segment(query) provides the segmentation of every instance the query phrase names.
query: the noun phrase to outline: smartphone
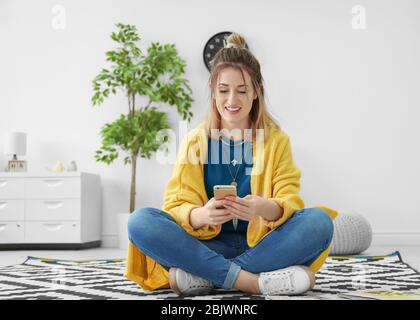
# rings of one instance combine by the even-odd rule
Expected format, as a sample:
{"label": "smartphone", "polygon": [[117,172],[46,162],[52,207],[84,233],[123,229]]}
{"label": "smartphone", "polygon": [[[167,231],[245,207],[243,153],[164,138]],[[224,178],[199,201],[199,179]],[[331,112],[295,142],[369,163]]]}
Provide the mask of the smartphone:
{"label": "smartphone", "polygon": [[[237,196],[237,191],[236,186],[232,185],[215,185],[213,188],[215,200],[219,200],[223,199],[227,196]],[[235,230],[237,229],[238,222],[238,218],[233,218],[232,222]]]}
{"label": "smartphone", "polygon": [[235,196],[237,195],[237,191],[236,186],[232,185],[214,185],[213,189],[214,193],[214,196],[215,200],[219,200],[223,199],[227,196]]}

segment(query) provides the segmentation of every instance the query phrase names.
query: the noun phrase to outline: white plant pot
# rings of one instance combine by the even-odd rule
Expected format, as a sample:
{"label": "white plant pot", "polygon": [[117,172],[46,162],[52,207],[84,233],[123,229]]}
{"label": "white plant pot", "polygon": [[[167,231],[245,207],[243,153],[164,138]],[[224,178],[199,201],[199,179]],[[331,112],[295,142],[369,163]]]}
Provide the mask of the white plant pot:
{"label": "white plant pot", "polygon": [[128,220],[130,216],[130,213],[121,213],[117,214],[117,227],[119,248],[122,249],[127,250],[128,248],[128,243],[129,241],[128,236],[128,232],[127,228],[128,224]]}

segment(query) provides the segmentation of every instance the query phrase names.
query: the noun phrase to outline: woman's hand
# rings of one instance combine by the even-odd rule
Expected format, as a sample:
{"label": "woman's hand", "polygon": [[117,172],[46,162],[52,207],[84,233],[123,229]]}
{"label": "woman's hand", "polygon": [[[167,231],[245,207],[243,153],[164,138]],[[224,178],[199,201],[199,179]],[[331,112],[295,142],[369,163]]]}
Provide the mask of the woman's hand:
{"label": "woman's hand", "polygon": [[207,224],[212,225],[219,225],[224,223],[234,218],[234,216],[230,214],[229,210],[224,207],[222,201],[224,200],[215,200],[214,197],[207,202],[205,206],[198,208],[192,210],[191,215],[194,215],[196,217],[190,217],[190,221],[194,228],[198,228],[202,226]]}
{"label": "woman's hand", "polygon": [[[227,196],[222,202],[225,207],[229,210],[230,214],[237,218],[242,220],[249,221],[255,216],[259,215],[265,218],[269,217],[271,218],[267,220],[275,220],[281,216],[282,212],[282,208],[272,201],[256,195],[248,195],[243,198],[231,196]],[[271,219],[272,216],[275,219]]]}

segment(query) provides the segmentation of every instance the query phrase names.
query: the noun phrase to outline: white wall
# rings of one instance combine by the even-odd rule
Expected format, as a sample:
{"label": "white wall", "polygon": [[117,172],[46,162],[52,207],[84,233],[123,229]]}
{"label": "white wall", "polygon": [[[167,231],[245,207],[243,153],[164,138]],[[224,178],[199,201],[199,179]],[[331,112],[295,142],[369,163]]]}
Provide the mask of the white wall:
{"label": "white wall", "polygon": [[[417,0],[310,1],[262,1],[240,0],[230,1],[156,0],[150,1],[0,0],[0,138],[9,130],[28,132],[27,160],[31,171],[40,171],[60,160],[66,165],[74,159],[82,171],[101,174],[103,189],[103,238],[105,246],[116,244],[115,213],[128,211],[130,176],[130,167],[123,165],[122,158],[111,166],[95,162],[94,153],[100,145],[99,132],[101,126],[127,111],[127,101],[120,95],[107,100],[101,108],[92,108],[90,101],[92,94],[91,81],[105,64],[105,51],[113,48],[109,36],[116,22],[133,23],[139,28],[145,49],[152,41],[176,44],[181,56],[188,61],[187,74],[194,92],[193,119],[190,129],[200,122],[208,108],[207,71],[202,60],[203,45],[215,33],[228,30],[243,33],[251,49],[261,62],[269,106],[291,137],[296,162],[302,171],[302,194],[308,206],[322,204],[341,211],[356,211],[364,214],[372,224],[375,234],[375,243],[420,243],[420,210],[417,204],[420,194],[419,108],[420,4]],[[150,160],[141,159],[138,168],[138,185],[137,206],[161,206],[164,188],[172,169],[171,165],[159,165],[154,157]],[[366,9],[366,30],[352,29],[353,5],[363,5]],[[66,26],[65,30],[52,28],[53,5],[62,5],[66,11]],[[161,106],[161,110],[168,110],[174,129],[178,128],[179,116],[167,106]],[[5,168],[8,158],[2,152],[4,142],[0,139],[0,169]]]}

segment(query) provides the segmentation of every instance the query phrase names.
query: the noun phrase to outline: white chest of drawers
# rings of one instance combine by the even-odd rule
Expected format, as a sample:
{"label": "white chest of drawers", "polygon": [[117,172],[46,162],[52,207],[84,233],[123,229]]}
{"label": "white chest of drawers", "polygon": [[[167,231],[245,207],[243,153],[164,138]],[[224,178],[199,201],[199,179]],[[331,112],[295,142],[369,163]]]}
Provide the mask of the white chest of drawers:
{"label": "white chest of drawers", "polygon": [[64,248],[75,249],[99,246],[101,237],[101,188],[99,175],[82,172],[71,172],[40,174],[21,172],[12,173],[6,172],[0,172],[0,248],[38,248],[43,249],[54,248]]}

